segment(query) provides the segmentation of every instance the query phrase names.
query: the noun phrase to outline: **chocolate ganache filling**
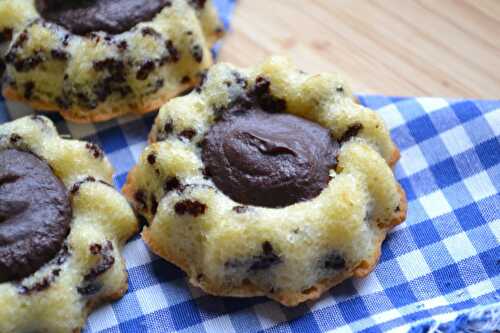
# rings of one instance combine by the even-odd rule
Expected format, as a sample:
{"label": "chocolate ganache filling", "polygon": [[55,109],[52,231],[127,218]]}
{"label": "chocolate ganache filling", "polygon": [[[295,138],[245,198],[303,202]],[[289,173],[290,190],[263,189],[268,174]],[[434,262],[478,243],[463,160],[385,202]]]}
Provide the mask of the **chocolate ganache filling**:
{"label": "chocolate ganache filling", "polygon": [[150,21],[165,7],[171,5],[171,0],[61,0],[36,0],[36,7],[42,17],[47,20],[62,26],[76,34],[83,35],[91,32],[104,31],[113,34],[118,34],[129,30],[139,23]]}
{"label": "chocolate ganache filling", "polygon": [[338,143],[332,139],[329,130],[315,123],[290,114],[265,112],[258,106],[247,108],[240,106],[224,113],[222,118],[211,127],[203,142],[202,157],[209,174],[218,188],[235,201],[244,204],[276,208],[315,198],[329,183],[329,170],[335,167],[338,150]]}
{"label": "chocolate ganache filling", "polygon": [[12,149],[0,150],[0,283],[24,278],[32,274],[49,261],[59,252],[69,231],[71,208],[66,189],[59,179],[55,176],[47,163],[30,153]]}

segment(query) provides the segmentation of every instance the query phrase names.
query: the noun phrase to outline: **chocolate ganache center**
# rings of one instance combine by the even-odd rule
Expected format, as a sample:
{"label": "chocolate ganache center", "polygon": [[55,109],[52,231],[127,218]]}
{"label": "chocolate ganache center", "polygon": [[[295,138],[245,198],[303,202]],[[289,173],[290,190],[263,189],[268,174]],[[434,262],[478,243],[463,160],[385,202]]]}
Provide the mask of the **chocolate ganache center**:
{"label": "chocolate ganache center", "polygon": [[32,274],[49,261],[59,252],[69,231],[71,212],[71,208],[66,189],[60,180],[55,176],[47,163],[30,153],[12,149],[0,150],[0,283],[23,278]]}
{"label": "chocolate ganache center", "polygon": [[256,106],[246,110],[236,110],[225,112],[223,117],[211,127],[204,140],[202,150],[202,158],[216,186],[232,199],[240,203],[275,208],[282,207],[314,198],[326,187],[329,181],[329,170],[335,167],[338,150],[338,143],[332,139],[329,130],[315,123],[290,114],[265,112]]}
{"label": "chocolate ganache center", "polygon": [[61,0],[36,0],[36,7],[42,17],[47,20],[62,26],[76,34],[83,35],[91,32],[104,31],[113,34],[118,34],[129,30],[139,23],[150,21],[165,7],[171,5],[171,0]]}

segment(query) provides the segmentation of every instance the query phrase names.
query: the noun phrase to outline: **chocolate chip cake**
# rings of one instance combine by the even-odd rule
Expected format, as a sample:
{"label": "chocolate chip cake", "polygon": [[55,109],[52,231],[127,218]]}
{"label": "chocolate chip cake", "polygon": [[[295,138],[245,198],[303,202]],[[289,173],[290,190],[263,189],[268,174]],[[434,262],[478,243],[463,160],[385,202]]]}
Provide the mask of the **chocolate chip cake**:
{"label": "chocolate chip cake", "polygon": [[67,119],[77,122],[104,121],[130,112],[145,113],[157,109],[172,97],[196,85],[202,74],[212,63],[210,48],[222,34],[223,29],[211,1],[179,0],[63,0],[0,0],[0,41],[10,41],[8,49],[0,65],[0,75],[5,69],[5,82],[3,92],[6,98],[25,102],[39,110],[58,111]]}
{"label": "chocolate chip cake", "polygon": [[125,199],[112,185],[112,168],[99,147],[93,144],[79,141],[60,139],[54,126],[46,117],[33,116],[0,125],[0,333],[36,332],[67,333],[79,332],[91,310],[102,302],[119,298],[126,292],[128,284],[124,261],[120,253],[125,241],[137,231],[138,226],[133,210]]}
{"label": "chocolate chip cake", "polygon": [[337,75],[328,74],[310,75],[298,70],[286,59],[275,57],[254,68],[239,69],[228,64],[218,64],[211,68],[198,87],[189,95],[173,99],[161,109],[150,135],[150,143],[129,176],[123,192],[149,223],[141,236],[154,252],[183,269],[193,284],[212,294],[231,296],[267,296],[289,306],[317,298],[326,290],[352,276],[365,276],[374,268],[380,255],[381,244],[389,230],[404,220],[406,215],[406,198],[391,169],[400,156],[381,118],[373,111],[358,104],[346,82]]}

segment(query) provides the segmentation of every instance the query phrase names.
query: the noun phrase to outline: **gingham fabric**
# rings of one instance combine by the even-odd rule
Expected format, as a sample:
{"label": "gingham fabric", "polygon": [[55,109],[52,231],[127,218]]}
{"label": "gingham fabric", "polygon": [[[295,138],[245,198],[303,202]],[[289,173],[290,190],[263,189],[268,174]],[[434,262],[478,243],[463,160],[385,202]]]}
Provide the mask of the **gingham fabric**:
{"label": "gingham fabric", "polygon": [[[500,301],[500,101],[447,100],[439,98],[391,98],[376,96],[360,96],[361,103],[377,110],[391,129],[392,136],[401,151],[401,159],[394,171],[407,193],[409,205],[407,221],[391,232],[383,245],[380,262],[375,271],[366,278],[349,280],[328,292],[318,301],[291,308],[286,308],[264,298],[236,299],[209,296],[189,285],[183,272],[152,254],[138,237],[130,241],[124,250],[129,276],[129,291],[120,301],[104,306],[91,314],[85,333],[110,332],[132,333],[141,332],[324,332],[332,330],[378,332],[395,331],[406,332],[420,321],[451,319],[460,312],[479,306],[493,305]],[[67,123],[58,116],[51,115],[61,133],[100,144],[116,169],[115,185],[122,187],[129,169],[137,162],[156,114],[151,114],[142,118],[128,117],[100,124],[78,125]],[[4,121],[33,113],[29,108],[17,104],[0,102],[0,119]]]}
{"label": "gingham fabric", "polygon": [[[90,316],[84,333],[111,332],[131,333],[146,332],[323,332],[331,331],[348,332],[406,332],[411,329],[415,332],[428,332],[431,321],[454,320],[461,312],[498,306],[500,299],[500,101],[450,100],[439,98],[394,98],[378,96],[359,96],[361,103],[378,111],[391,129],[392,136],[401,151],[401,159],[394,170],[407,194],[409,204],[407,221],[391,232],[383,245],[380,262],[375,271],[366,278],[349,280],[327,292],[320,300],[291,308],[286,308],[264,298],[226,298],[209,296],[189,285],[185,276],[179,269],[152,254],[138,237],[133,238],[124,250],[129,276],[129,291],[121,300],[101,307]],[[101,145],[116,170],[115,182],[118,187],[123,186],[128,171],[133,167],[146,144],[147,136],[156,114],[139,117],[126,117],[100,124],[77,125],[66,122],[57,115],[50,114],[61,134],[69,134],[74,138],[92,141]],[[4,102],[0,97],[0,123],[34,113],[24,105]],[[234,1],[216,1],[226,22]],[[492,324],[491,331],[498,327]]]}

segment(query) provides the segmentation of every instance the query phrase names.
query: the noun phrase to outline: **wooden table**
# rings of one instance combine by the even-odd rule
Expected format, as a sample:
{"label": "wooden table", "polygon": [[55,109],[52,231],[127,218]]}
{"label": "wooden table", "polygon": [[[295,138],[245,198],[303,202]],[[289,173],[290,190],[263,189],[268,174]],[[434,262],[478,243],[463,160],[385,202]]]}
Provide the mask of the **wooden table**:
{"label": "wooden table", "polygon": [[339,71],[350,77],[355,92],[401,95],[447,96],[481,98],[500,98],[500,0],[473,0],[467,1],[444,0],[239,0],[233,21],[233,29],[226,38],[220,60],[244,66],[252,65],[272,54],[288,55],[302,69],[312,73],[327,71]]}

